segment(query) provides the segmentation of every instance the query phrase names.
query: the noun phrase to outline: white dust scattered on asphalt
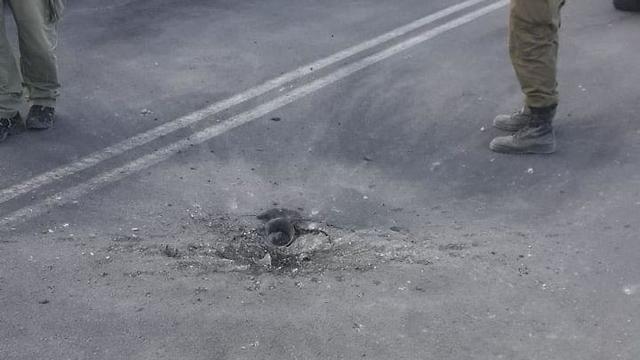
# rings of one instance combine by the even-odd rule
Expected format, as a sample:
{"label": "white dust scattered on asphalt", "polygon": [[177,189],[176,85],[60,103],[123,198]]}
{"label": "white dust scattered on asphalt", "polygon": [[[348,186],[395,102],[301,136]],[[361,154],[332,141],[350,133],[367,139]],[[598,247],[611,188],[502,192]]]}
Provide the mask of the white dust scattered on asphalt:
{"label": "white dust scattered on asphalt", "polygon": [[638,285],[629,285],[624,287],[623,289],[623,293],[626,295],[635,295],[640,289],[640,284],[636,284]]}

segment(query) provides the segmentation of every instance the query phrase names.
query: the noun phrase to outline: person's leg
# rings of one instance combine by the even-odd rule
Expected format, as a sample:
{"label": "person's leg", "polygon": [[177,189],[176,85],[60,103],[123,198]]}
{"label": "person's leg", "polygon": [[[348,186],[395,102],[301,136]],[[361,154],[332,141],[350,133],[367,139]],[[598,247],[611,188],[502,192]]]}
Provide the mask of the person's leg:
{"label": "person's leg", "polygon": [[510,116],[498,116],[494,121],[494,125],[500,129],[519,132],[513,135],[494,139],[490,146],[491,150],[507,153],[551,153],[555,151],[555,139],[552,124],[558,102],[557,79],[558,32],[560,25],[560,10],[565,0],[511,0],[510,32],[509,37],[509,50],[513,66],[525,97],[525,104],[522,111]]}
{"label": "person's leg", "polygon": [[23,95],[22,78],[6,32],[5,25],[5,0],[0,0],[0,119],[10,119],[16,116],[23,99]]}
{"label": "person's leg", "polygon": [[525,105],[531,108],[547,108],[557,106],[558,102],[557,79],[558,32],[560,25],[560,10],[564,0],[511,0],[509,48],[510,55],[515,72],[525,96]]}
{"label": "person's leg", "polygon": [[60,93],[60,88],[55,50],[57,45],[57,35],[56,26],[59,15],[58,1],[52,0],[9,0],[18,28],[21,65],[22,74],[29,98],[33,105],[53,108]]}

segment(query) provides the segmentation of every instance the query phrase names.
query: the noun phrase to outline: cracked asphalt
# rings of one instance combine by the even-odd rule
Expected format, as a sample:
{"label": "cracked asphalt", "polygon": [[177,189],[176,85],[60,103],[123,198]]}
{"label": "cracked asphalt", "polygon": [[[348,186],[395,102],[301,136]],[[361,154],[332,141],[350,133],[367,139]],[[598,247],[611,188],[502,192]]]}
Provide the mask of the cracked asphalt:
{"label": "cracked asphalt", "polygon": [[[640,220],[640,99],[638,66],[640,14],[616,12],[608,1],[570,1],[564,11],[559,78],[562,101],[557,120],[559,152],[551,156],[515,157],[491,153],[486,145],[499,132],[490,127],[494,114],[516,110],[521,98],[506,52],[506,7],[490,13],[372,65],[292,103],[176,154],[168,159],[71,201],[54,205],[42,214],[0,230],[0,359],[440,359],[636,359],[640,357]],[[49,132],[19,134],[0,146],[0,188],[7,188],[253,87],[275,77],[458,3],[454,1],[380,0],[246,0],[115,0],[108,3],[89,0],[69,5],[62,25],[59,56],[64,88],[57,126]],[[289,250],[301,261],[268,267],[251,247],[261,223],[254,215],[275,207],[296,210],[330,236],[305,234]],[[0,204],[0,217],[130,162],[214,124],[215,120],[186,127],[89,169]],[[224,110],[213,117],[221,122],[396,43],[492,2],[487,1],[275,90]]]}

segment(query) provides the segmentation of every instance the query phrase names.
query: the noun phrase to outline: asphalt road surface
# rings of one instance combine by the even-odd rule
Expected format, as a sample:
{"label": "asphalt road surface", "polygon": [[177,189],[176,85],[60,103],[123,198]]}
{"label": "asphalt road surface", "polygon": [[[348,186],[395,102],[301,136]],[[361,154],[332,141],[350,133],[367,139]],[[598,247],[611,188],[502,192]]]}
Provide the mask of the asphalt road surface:
{"label": "asphalt road surface", "polygon": [[[452,359],[640,359],[640,122],[639,14],[616,12],[608,1],[569,1],[564,12],[559,80],[562,102],[556,124],[559,152],[551,156],[504,156],[488,151],[488,142],[500,132],[490,127],[495,114],[515,110],[522,100],[506,52],[507,1],[329,0],[148,0],[72,1],[60,26],[59,57],[64,87],[55,128],[46,132],[17,134],[0,146],[0,359]],[[273,207],[297,210],[307,226],[324,231],[303,235],[280,259],[256,256],[261,222],[253,216]]]}

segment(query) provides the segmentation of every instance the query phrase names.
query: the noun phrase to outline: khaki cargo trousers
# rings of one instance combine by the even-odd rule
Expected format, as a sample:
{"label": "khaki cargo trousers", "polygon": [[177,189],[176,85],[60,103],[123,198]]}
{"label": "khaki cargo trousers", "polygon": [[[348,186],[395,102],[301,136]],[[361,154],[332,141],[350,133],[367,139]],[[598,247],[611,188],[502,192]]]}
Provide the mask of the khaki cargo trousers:
{"label": "khaki cargo trousers", "polygon": [[558,96],[556,75],[557,71],[557,62],[559,41],[558,36],[561,20],[560,12],[565,0],[511,0],[509,35],[509,51],[513,66],[525,97],[525,105],[535,108],[542,108],[557,105],[559,100]]}
{"label": "khaki cargo trousers", "polygon": [[[15,116],[25,96],[35,105],[49,106],[53,107],[59,94],[60,85],[58,79],[58,75],[56,57],[54,52],[57,45],[56,25],[62,13],[62,0],[0,0],[0,118],[9,118]],[[12,13],[17,25],[19,52],[20,56],[19,67],[13,52],[5,28],[5,13],[6,9]]]}

